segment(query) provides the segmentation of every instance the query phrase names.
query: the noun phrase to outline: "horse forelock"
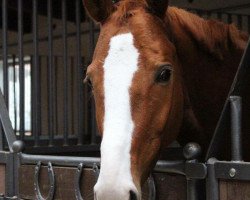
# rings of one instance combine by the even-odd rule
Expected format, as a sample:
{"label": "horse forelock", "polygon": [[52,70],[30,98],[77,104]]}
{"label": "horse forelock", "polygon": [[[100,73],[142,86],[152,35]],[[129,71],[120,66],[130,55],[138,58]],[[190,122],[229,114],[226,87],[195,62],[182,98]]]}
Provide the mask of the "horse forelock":
{"label": "horse forelock", "polygon": [[112,14],[112,19],[119,23],[124,23],[126,22],[128,17],[132,16],[135,14],[135,10],[139,8],[144,8],[145,10],[148,6],[146,0],[120,0],[119,2],[115,4],[114,9],[115,9],[113,15]]}

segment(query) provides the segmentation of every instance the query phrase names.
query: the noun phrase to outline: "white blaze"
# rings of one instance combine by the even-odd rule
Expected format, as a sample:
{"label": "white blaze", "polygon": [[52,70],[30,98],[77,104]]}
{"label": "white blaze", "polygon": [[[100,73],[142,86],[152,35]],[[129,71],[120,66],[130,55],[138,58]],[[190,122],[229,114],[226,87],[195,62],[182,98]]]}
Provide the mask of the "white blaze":
{"label": "white blaze", "polygon": [[111,196],[115,195],[115,189],[118,185],[119,190],[124,189],[124,190],[136,189],[133,183],[131,172],[130,154],[132,137],[134,126],[131,113],[131,105],[129,92],[134,74],[138,68],[138,62],[139,54],[137,49],[135,48],[133,36],[130,32],[125,34],[118,35],[111,38],[109,51],[104,63],[104,103],[105,109],[103,138],[101,146],[101,170],[98,182],[95,187],[95,190],[99,191],[106,190],[112,191],[114,187],[114,192]]}

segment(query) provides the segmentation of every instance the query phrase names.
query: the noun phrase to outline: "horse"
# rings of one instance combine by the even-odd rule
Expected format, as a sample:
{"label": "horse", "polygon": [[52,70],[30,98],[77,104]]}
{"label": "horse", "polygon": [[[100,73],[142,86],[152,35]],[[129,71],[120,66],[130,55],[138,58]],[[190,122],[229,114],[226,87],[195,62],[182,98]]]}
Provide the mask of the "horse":
{"label": "horse", "polygon": [[163,149],[177,139],[181,145],[191,141],[199,142],[205,150],[218,119],[241,57],[247,42],[248,35],[238,30],[235,25],[229,25],[213,20],[205,20],[184,10],[169,6],[167,0],[122,0],[118,1],[106,0],[83,0],[86,10],[93,20],[100,24],[100,33],[94,53],[92,63],[88,66],[85,81],[92,85],[96,109],[96,119],[99,132],[102,136],[101,147],[101,165],[100,174],[94,189],[95,200],[138,200],[142,199],[141,188],[153,168]]}

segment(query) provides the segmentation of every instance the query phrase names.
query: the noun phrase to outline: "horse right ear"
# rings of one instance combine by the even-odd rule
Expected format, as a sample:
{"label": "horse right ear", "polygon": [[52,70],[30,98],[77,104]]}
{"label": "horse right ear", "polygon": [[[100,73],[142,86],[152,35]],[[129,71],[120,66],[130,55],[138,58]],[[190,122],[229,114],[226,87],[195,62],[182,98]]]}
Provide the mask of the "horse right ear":
{"label": "horse right ear", "polygon": [[89,16],[95,20],[97,22],[102,23],[105,19],[109,17],[113,11],[114,8],[112,0],[83,0],[83,3],[86,9],[89,14]]}

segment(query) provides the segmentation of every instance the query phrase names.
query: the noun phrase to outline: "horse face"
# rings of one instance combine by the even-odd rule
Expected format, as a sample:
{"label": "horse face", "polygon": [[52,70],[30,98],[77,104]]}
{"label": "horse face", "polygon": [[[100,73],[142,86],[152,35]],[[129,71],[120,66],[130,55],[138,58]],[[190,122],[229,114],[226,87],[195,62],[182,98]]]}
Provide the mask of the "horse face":
{"label": "horse face", "polygon": [[[92,64],[88,68],[87,77],[92,83],[96,107],[96,118],[99,131],[102,135],[101,152],[101,169],[99,178],[95,188],[95,195],[97,200],[118,200],[141,199],[141,185],[146,179],[150,171],[153,167],[158,157],[160,150],[164,145],[172,142],[175,138],[181,121],[182,99],[182,95],[181,82],[177,66],[175,50],[174,46],[169,41],[165,31],[165,27],[163,22],[159,17],[149,13],[142,4],[123,1],[117,7],[107,18],[100,20],[100,13],[95,19],[102,21],[100,34],[93,58]],[[124,8],[132,7],[124,13]],[[91,7],[87,6],[91,14]]]}

